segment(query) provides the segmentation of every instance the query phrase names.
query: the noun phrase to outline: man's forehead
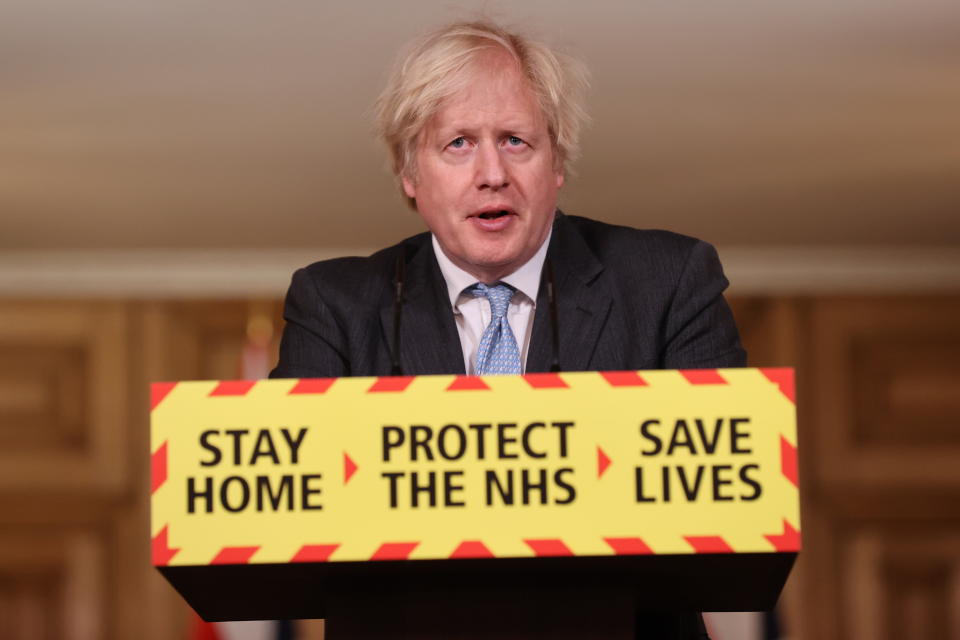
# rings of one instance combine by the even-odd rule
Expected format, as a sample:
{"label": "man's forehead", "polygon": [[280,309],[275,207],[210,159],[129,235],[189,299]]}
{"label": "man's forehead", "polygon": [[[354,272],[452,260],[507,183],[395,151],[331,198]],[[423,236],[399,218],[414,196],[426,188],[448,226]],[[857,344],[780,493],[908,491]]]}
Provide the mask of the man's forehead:
{"label": "man's forehead", "polygon": [[494,120],[501,128],[537,128],[544,120],[544,115],[530,84],[511,57],[504,64],[486,64],[479,63],[461,72],[465,74],[454,91],[439,103],[428,123],[428,127],[440,129],[477,126],[482,123],[487,124]]}
{"label": "man's forehead", "polygon": [[461,130],[470,131],[491,128],[507,131],[530,131],[538,129],[544,126],[544,120],[537,104],[533,103],[522,108],[498,108],[472,109],[454,104],[445,108],[441,107],[427,124],[427,128],[440,132],[445,132],[449,130]]}
{"label": "man's forehead", "polygon": [[508,92],[512,94],[521,94],[532,97],[533,89],[519,62],[508,53],[501,50],[489,50],[478,55],[458,72],[460,81],[456,85],[456,90],[448,99],[462,98],[478,90],[488,92]]}

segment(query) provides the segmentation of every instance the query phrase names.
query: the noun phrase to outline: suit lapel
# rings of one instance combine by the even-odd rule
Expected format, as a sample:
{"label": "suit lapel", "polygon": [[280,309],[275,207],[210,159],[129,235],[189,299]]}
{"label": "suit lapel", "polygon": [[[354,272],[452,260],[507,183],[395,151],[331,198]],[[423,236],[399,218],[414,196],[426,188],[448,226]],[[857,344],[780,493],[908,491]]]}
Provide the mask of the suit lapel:
{"label": "suit lapel", "polygon": [[[603,270],[602,265],[573,226],[562,214],[558,213],[547,257],[553,264],[555,279],[555,296],[557,307],[559,338],[559,359],[562,371],[586,371],[597,342],[610,310],[612,299],[596,281]],[[527,362],[527,372],[548,371],[551,364],[553,347],[549,303],[545,280],[542,276]]]}
{"label": "suit lapel", "polygon": [[[443,278],[433,252],[432,244],[428,238],[410,258],[406,267],[404,301],[401,312],[401,346],[400,361],[404,375],[451,374],[461,374],[465,372],[462,350]],[[380,315],[384,338],[393,350],[394,324],[394,304],[391,296],[381,308]]]}

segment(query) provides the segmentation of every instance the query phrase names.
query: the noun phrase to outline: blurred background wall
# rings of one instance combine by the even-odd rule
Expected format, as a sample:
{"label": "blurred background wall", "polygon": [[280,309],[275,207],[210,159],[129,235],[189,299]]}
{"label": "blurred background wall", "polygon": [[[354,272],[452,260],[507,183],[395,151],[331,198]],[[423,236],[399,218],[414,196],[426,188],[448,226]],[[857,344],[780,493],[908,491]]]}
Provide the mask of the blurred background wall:
{"label": "blurred background wall", "polygon": [[561,196],[564,210],[616,223],[673,229],[717,244],[732,284],[729,294],[753,364],[798,366],[804,550],[781,603],[790,639],[960,638],[960,166],[960,5],[954,0],[659,2],[412,2],[375,6],[364,3],[6,0],[0,7],[0,639],[177,639],[187,637],[188,608],[148,566],[147,382],[256,375],[262,349],[272,361],[283,293],[293,268],[324,257],[370,252],[424,228],[400,200],[370,126],[370,109],[398,47],[427,27],[480,14],[520,27],[582,57],[592,70],[591,125],[583,139],[583,157]]}

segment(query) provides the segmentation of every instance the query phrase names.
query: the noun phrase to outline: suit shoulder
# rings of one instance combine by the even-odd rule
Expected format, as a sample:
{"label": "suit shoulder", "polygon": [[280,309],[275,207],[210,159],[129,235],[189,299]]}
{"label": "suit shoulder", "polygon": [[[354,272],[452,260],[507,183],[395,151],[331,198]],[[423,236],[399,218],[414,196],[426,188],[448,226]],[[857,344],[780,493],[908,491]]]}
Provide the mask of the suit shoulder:
{"label": "suit shoulder", "polygon": [[597,256],[606,261],[622,258],[629,259],[645,258],[668,263],[677,262],[684,263],[698,246],[709,247],[707,243],[693,237],[669,231],[657,229],[640,229],[606,223],[578,216],[566,216]]}
{"label": "suit shoulder", "polygon": [[318,289],[326,299],[342,297],[351,300],[354,304],[377,303],[387,288],[391,287],[396,273],[398,257],[403,257],[405,262],[430,242],[428,233],[423,233],[381,250],[367,257],[354,256],[329,259],[315,262],[298,270],[294,275],[292,286],[309,284]]}

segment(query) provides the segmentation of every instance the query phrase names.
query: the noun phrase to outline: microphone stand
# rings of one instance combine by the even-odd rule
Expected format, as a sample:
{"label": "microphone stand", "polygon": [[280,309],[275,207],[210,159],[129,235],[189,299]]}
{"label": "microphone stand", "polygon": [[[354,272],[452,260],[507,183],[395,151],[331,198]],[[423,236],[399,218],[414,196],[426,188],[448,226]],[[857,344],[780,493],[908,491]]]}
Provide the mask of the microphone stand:
{"label": "microphone stand", "polygon": [[404,256],[400,255],[397,259],[396,264],[394,283],[395,292],[393,326],[394,330],[393,341],[393,348],[391,352],[391,375],[395,376],[399,376],[403,375],[400,362],[401,342],[401,323],[403,300],[403,292],[405,276],[405,263]]}
{"label": "microphone stand", "polygon": [[552,349],[550,372],[560,372],[561,368],[559,362],[559,340],[558,315],[555,292],[555,282],[552,261],[548,258],[545,262],[544,267],[544,271],[546,278],[546,284],[550,317],[552,339],[551,343]]}

